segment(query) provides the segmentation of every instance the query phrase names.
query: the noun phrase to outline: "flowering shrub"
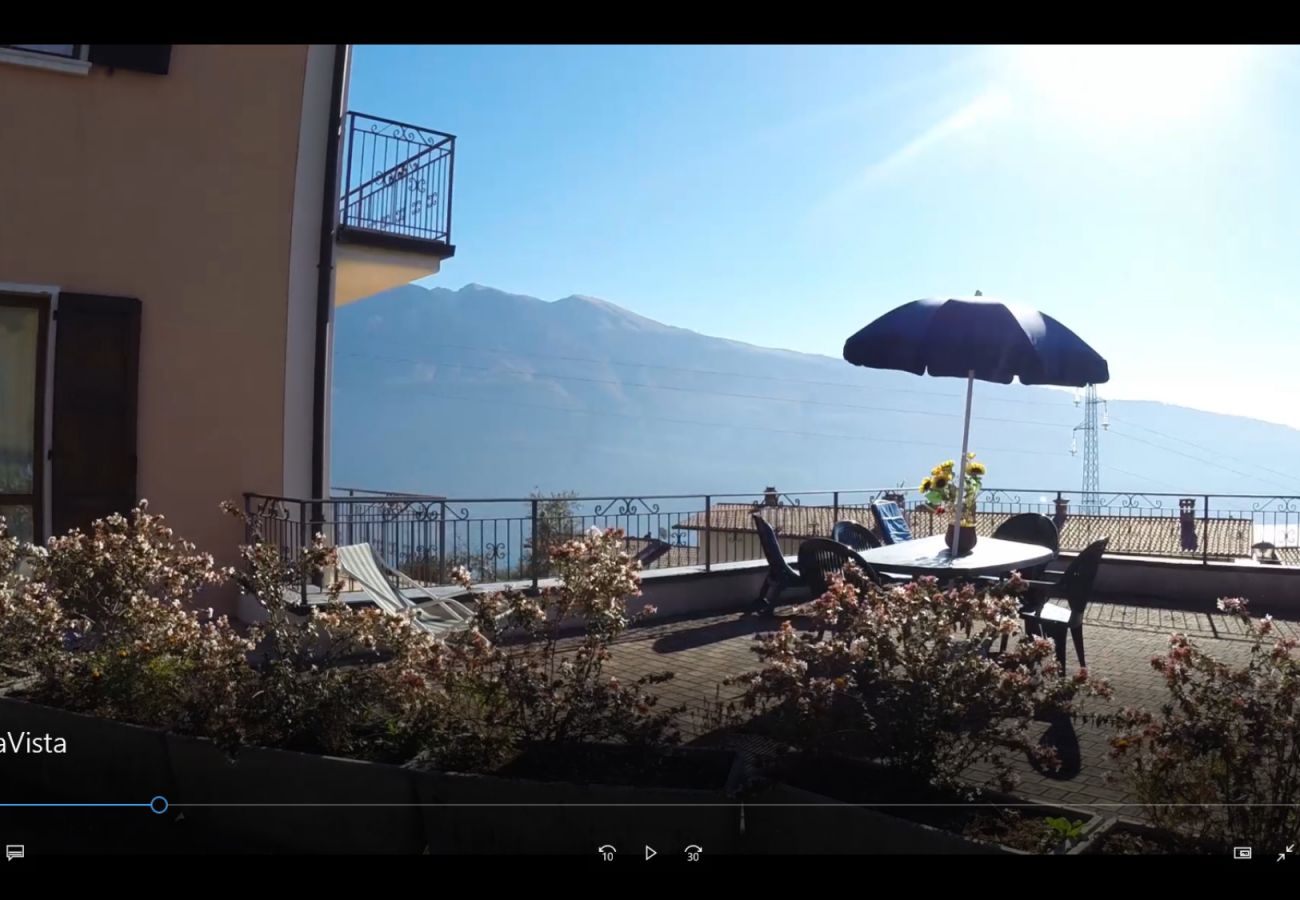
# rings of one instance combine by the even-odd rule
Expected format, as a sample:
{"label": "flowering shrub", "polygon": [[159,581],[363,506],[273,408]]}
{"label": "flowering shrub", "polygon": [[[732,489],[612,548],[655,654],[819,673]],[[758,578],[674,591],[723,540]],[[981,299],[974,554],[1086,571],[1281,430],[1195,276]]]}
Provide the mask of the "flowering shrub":
{"label": "flowering shrub", "polygon": [[[448,636],[440,679],[447,714],[442,724],[456,723],[454,733],[440,731],[424,755],[425,762],[462,766],[467,746],[482,755],[474,764],[483,766],[499,761],[530,741],[622,741],[641,744],[672,743],[678,739],[674,723],[681,708],[664,709],[646,687],[671,679],[670,673],[656,673],[626,685],[603,671],[610,656],[609,645],[638,618],[627,614],[626,600],[640,595],[639,564],[627,555],[622,531],[596,529],[551,548],[551,569],[562,582],[535,597],[513,591],[480,598],[474,629]],[[584,633],[569,647],[561,638],[566,625],[580,624]],[[513,630],[524,640],[507,647],[499,639]],[[469,587],[469,572],[456,573],[463,586]]]}
{"label": "flowering shrub", "polygon": [[[340,582],[325,584],[324,602],[305,610],[291,608],[284,590],[336,570],[336,553],[319,534],[295,556],[286,558],[276,545],[258,541],[239,548],[244,567],[227,571],[244,593],[256,599],[266,614],[264,621],[250,628],[250,638],[259,651],[254,657],[257,685],[244,713],[250,743],[388,761],[404,761],[417,752],[437,705],[433,681],[443,649],[428,633],[414,626],[408,618],[371,608],[352,608],[339,601]],[[229,514],[246,519],[234,504],[222,504]]]}
{"label": "flowering shrub", "polygon": [[1158,713],[1129,708],[1119,711],[1121,730],[1112,741],[1112,756],[1124,760],[1138,795],[1153,823],[1196,841],[1227,847],[1236,844],[1269,843],[1300,834],[1300,662],[1295,655],[1297,640],[1276,637],[1271,618],[1253,619],[1243,599],[1221,599],[1218,608],[1244,621],[1251,639],[1248,662],[1238,667],[1216,660],[1181,634],[1171,635],[1168,653],[1151,658],[1152,667],[1164,676],[1169,698]]}
{"label": "flowering shrub", "polygon": [[37,673],[43,678],[35,698],[49,704],[113,719],[165,728],[180,733],[205,735],[231,746],[245,737],[244,710],[256,684],[246,660],[253,643],[237,633],[227,620],[185,609],[179,599],[168,602],[139,593],[124,603],[105,629],[71,629],[74,650],[49,657]]}
{"label": "flowering shrub", "polygon": [[[149,515],[143,502],[129,517],[115,516],[94,523],[89,532],[52,538],[46,548],[24,547],[0,535],[0,648],[5,660],[36,676],[31,698],[72,710],[216,739],[229,748],[250,743],[379,758],[414,752],[413,732],[422,707],[417,698],[424,685],[409,674],[431,654],[433,642],[403,619],[374,610],[351,610],[336,602],[301,618],[289,613],[282,587],[332,563],[332,552],[319,538],[295,559],[283,560],[276,549],[264,543],[241,548],[248,569],[218,571],[209,556],[176,539],[161,516]],[[263,603],[268,620],[242,635],[225,619],[197,609],[199,587],[221,583],[229,577]],[[26,574],[18,574],[18,560],[25,559]]]}
{"label": "flowering shrub", "polygon": [[[632,623],[624,601],[640,594],[638,566],[625,552],[621,532],[594,532],[551,548],[551,565],[563,583],[534,597],[514,593],[482,598],[473,627],[439,640],[405,616],[341,604],[338,583],[326,585],[325,602],[306,610],[291,608],[284,588],[335,569],[334,552],[319,535],[296,556],[286,558],[275,545],[259,542],[241,548],[244,567],[218,571],[211,558],[176,538],[161,517],[148,513],[143,502],[128,517],[113,516],[36,548],[16,541],[0,523],[0,662],[33,676],[27,695],[39,701],[81,712],[213,738],[230,748],[248,743],[390,761],[412,760],[464,768],[492,768],[510,759],[529,740],[671,742],[675,710],[662,709],[645,687],[671,676],[655,674],[626,685],[604,673],[610,643]],[[245,633],[197,606],[199,589],[229,580],[259,601],[267,617]],[[573,647],[561,639],[563,626],[576,622],[586,629]],[[497,640],[513,629],[528,640],[506,647]]]}
{"label": "flowering shrub", "polygon": [[402,762],[418,751],[427,721],[437,706],[431,683],[441,649],[431,636],[413,626],[408,619],[375,609],[352,609],[338,602],[311,610],[299,623],[277,616],[253,628],[253,637],[276,649],[258,667],[258,692],[247,711],[251,734],[256,743],[309,751]]}
{"label": "flowering shrub", "polygon": [[93,523],[88,533],[75,528],[65,535],[50,538],[46,546],[33,554],[32,581],[42,583],[47,591],[67,612],[87,617],[106,629],[119,620],[135,597],[146,596],[164,600],[192,601],[203,587],[224,581],[210,554],[198,552],[192,543],[177,538],[162,516],[149,514],[145,499],[127,516],[115,514]]}
{"label": "flowering shrub", "polygon": [[82,712],[185,732],[210,735],[227,742],[239,740],[241,708],[253,683],[245,658],[252,645],[224,619],[193,609],[200,588],[223,581],[210,556],[177,539],[162,517],[148,513],[144,500],[127,516],[115,515],[95,522],[87,533],[76,529],[39,547],[17,544],[0,530],[0,645],[9,663],[34,675],[33,699]]}
{"label": "flowering shrub", "polygon": [[964,775],[978,763],[990,763],[1005,790],[1014,785],[1011,754],[1026,754],[1048,769],[1059,765],[1054,749],[1032,741],[1028,724],[1038,715],[1070,713],[1080,693],[1106,697],[1110,692],[1107,683],[1092,680],[1083,669],[1071,679],[1062,679],[1049,641],[1021,641],[1014,650],[994,658],[978,650],[1019,629],[1017,594],[1024,586],[1017,575],[1000,590],[978,590],[970,584],[943,590],[932,577],[885,589],[869,582],[851,564],[844,575],[835,577],[828,592],[805,607],[830,633],[824,642],[796,632],[788,620],[776,634],[758,636],[756,650],[763,667],[733,681],[747,686],[742,703],[749,708],[770,713],[775,725],[792,743],[812,749],[827,746],[829,739],[852,738],[865,755],[886,762],[920,782],[948,789],[962,789]]}
{"label": "flowering shrub", "polygon": [[0,663],[13,670],[27,670],[39,659],[62,650],[64,637],[70,625],[61,606],[49,596],[43,585],[30,580],[31,559],[40,550],[18,540],[9,534],[4,518],[0,516]]}
{"label": "flowering shrub", "polygon": [[[550,548],[550,567],[562,583],[534,597],[515,591],[480,598],[473,627],[436,639],[404,617],[373,610],[351,609],[337,602],[339,584],[327,585],[328,603],[297,616],[285,606],[284,588],[334,568],[334,554],[319,535],[298,559],[285,560],[273,545],[256,544],[242,548],[245,570],[230,572],[246,593],[258,598],[268,618],[252,632],[263,652],[258,693],[250,708],[249,720],[260,724],[259,739],[276,745],[379,759],[419,758],[423,764],[462,769],[492,769],[508,760],[527,742],[620,740],[649,743],[672,740],[671,720],[677,710],[663,710],[643,688],[668,676],[655,675],[626,686],[604,675],[609,643],[632,624],[625,601],[640,594],[638,565],[626,554],[621,532],[593,532]],[[574,648],[561,640],[564,624],[581,623],[585,633]],[[527,640],[505,647],[500,639],[511,630]],[[462,569],[454,577],[468,590],[470,573]]]}

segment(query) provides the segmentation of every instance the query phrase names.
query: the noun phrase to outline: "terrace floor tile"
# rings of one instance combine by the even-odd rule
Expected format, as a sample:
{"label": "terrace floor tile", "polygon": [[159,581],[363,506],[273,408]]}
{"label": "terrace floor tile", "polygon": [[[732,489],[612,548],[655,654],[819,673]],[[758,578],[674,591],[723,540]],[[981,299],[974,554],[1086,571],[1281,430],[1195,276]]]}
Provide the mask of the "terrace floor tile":
{"label": "terrace floor tile", "polygon": [[[776,618],[737,613],[686,618],[634,628],[618,639],[608,668],[623,681],[665,670],[675,671],[675,679],[657,688],[666,703],[689,707],[683,723],[683,740],[693,740],[716,726],[718,708],[739,697],[743,688],[722,682],[757,668],[754,640],[760,634],[776,630],[791,611],[784,607]],[[1183,632],[1222,660],[1236,664],[1247,661],[1250,646],[1240,622],[1214,611],[1167,608],[1144,601],[1109,598],[1090,603],[1085,620],[1085,637],[1090,673],[1109,680],[1115,695],[1111,703],[1091,703],[1090,711],[1107,713],[1128,705],[1157,709],[1167,696],[1162,676],[1151,668],[1150,659],[1167,651],[1171,633]],[[1025,759],[1018,768],[1022,783],[1017,791],[1028,799],[1077,805],[1099,804],[1110,814],[1140,815],[1141,811],[1110,752],[1111,728],[1084,721],[1073,723],[1064,739],[1078,761],[1062,773],[1038,773]],[[1279,619],[1276,629],[1281,636],[1300,635],[1300,622]],[[814,626],[808,619],[795,619],[795,626],[807,631]],[[1070,647],[1067,670],[1074,671],[1078,664]],[[1036,732],[1046,734],[1050,725],[1036,722]]]}

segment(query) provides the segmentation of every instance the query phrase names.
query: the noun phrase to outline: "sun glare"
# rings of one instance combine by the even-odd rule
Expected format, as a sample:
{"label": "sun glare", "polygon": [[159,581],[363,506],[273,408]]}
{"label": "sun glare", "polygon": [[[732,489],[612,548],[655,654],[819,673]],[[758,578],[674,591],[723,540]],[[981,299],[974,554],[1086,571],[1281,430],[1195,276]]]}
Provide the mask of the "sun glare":
{"label": "sun glare", "polygon": [[1221,46],[1043,46],[1011,48],[1007,73],[1017,93],[1024,94],[1061,116],[1087,124],[1128,124],[1138,120],[1147,122],[1197,118],[1213,111],[1232,95],[1252,48]]}

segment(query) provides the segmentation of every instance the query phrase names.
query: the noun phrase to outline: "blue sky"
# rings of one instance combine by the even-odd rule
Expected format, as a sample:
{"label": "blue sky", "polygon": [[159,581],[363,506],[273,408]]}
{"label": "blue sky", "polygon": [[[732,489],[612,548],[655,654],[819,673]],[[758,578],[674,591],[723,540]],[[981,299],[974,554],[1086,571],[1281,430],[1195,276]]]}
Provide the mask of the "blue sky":
{"label": "blue sky", "polygon": [[983,293],[1031,304],[1065,322],[1109,359],[1112,379],[1103,396],[1158,400],[1300,425],[1300,403],[1294,400],[1300,316],[1300,185],[1299,50],[1289,48],[434,46],[361,46],[355,54],[349,107],[458,134],[454,215],[455,257],[431,283],[455,288],[472,281],[549,300],[576,293],[599,296],[660,321],[738,340],[838,356],[846,336],[892,306],[927,295]]}

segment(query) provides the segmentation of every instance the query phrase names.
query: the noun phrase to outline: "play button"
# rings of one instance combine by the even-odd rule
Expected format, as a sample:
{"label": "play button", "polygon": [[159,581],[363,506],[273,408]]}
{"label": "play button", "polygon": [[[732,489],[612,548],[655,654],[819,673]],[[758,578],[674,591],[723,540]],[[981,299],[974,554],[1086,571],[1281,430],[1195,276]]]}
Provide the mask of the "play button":
{"label": "play button", "polygon": [[645,860],[649,860],[653,857],[657,855],[657,851],[648,845],[645,845]]}

